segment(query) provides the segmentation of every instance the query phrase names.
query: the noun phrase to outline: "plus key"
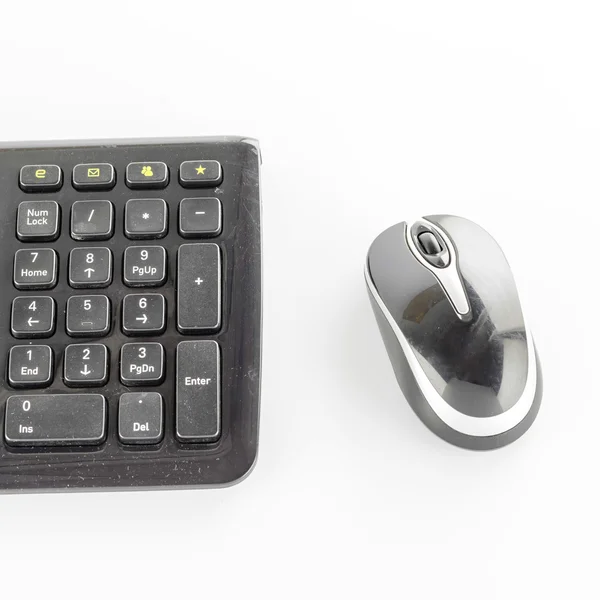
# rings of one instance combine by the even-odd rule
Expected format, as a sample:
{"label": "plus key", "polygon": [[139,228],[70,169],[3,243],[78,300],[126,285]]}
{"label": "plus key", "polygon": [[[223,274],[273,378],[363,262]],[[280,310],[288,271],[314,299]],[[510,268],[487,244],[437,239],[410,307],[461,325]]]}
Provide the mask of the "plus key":
{"label": "plus key", "polygon": [[219,328],[221,323],[221,259],[219,245],[210,243],[185,244],[179,247],[178,260],[177,284],[178,296],[177,325],[180,332],[191,334],[202,331],[213,331]]}

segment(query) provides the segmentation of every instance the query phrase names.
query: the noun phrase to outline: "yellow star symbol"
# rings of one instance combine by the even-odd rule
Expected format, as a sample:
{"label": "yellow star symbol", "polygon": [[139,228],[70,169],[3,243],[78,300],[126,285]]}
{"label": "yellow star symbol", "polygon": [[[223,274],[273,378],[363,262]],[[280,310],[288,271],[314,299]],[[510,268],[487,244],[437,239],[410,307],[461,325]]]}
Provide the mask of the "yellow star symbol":
{"label": "yellow star symbol", "polygon": [[197,166],[199,167],[196,167],[197,174],[204,174],[206,168],[201,165]]}

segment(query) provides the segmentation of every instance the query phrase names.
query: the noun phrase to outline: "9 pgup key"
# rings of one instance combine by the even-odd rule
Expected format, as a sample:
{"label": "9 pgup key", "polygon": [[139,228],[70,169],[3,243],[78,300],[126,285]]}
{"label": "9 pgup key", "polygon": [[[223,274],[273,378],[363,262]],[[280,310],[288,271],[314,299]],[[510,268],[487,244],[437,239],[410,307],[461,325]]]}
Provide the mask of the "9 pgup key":
{"label": "9 pgup key", "polygon": [[133,246],[126,249],[124,259],[123,279],[125,284],[131,287],[152,287],[159,286],[165,283],[166,279],[166,252],[164,248],[160,246]]}

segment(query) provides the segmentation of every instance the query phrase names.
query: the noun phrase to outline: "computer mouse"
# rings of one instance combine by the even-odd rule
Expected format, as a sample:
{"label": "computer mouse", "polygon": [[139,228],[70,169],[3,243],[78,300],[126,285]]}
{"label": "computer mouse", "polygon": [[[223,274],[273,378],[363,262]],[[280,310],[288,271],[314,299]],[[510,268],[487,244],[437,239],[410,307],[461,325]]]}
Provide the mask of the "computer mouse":
{"label": "computer mouse", "polygon": [[379,235],[369,248],[365,269],[365,278],[375,316],[402,392],[417,415],[429,429],[448,442],[469,449],[486,450],[504,446],[519,438],[532,424],[538,412],[542,395],[542,373],[531,333],[528,329],[511,269],[499,245],[482,227],[467,219],[449,215],[432,215],[394,225]]}

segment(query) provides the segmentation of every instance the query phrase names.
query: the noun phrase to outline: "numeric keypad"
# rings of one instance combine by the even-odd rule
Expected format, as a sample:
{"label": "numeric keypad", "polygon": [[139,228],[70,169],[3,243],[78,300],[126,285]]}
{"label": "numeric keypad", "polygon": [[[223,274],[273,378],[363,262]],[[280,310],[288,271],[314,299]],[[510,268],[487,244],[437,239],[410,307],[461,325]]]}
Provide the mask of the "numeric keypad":
{"label": "numeric keypad", "polygon": [[261,227],[258,148],[253,140],[222,137],[202,140],[44,144],[2,149],[0,153],[0,269],[4,285],[4,302],[0,304],[0,322],[6,330],[0,337],[0,356],[4,356],[0,386],[0,466],[0,492],[66,488],[134,488],[224,486],[244,477],[254,462],[257,441],[260,383]]}

